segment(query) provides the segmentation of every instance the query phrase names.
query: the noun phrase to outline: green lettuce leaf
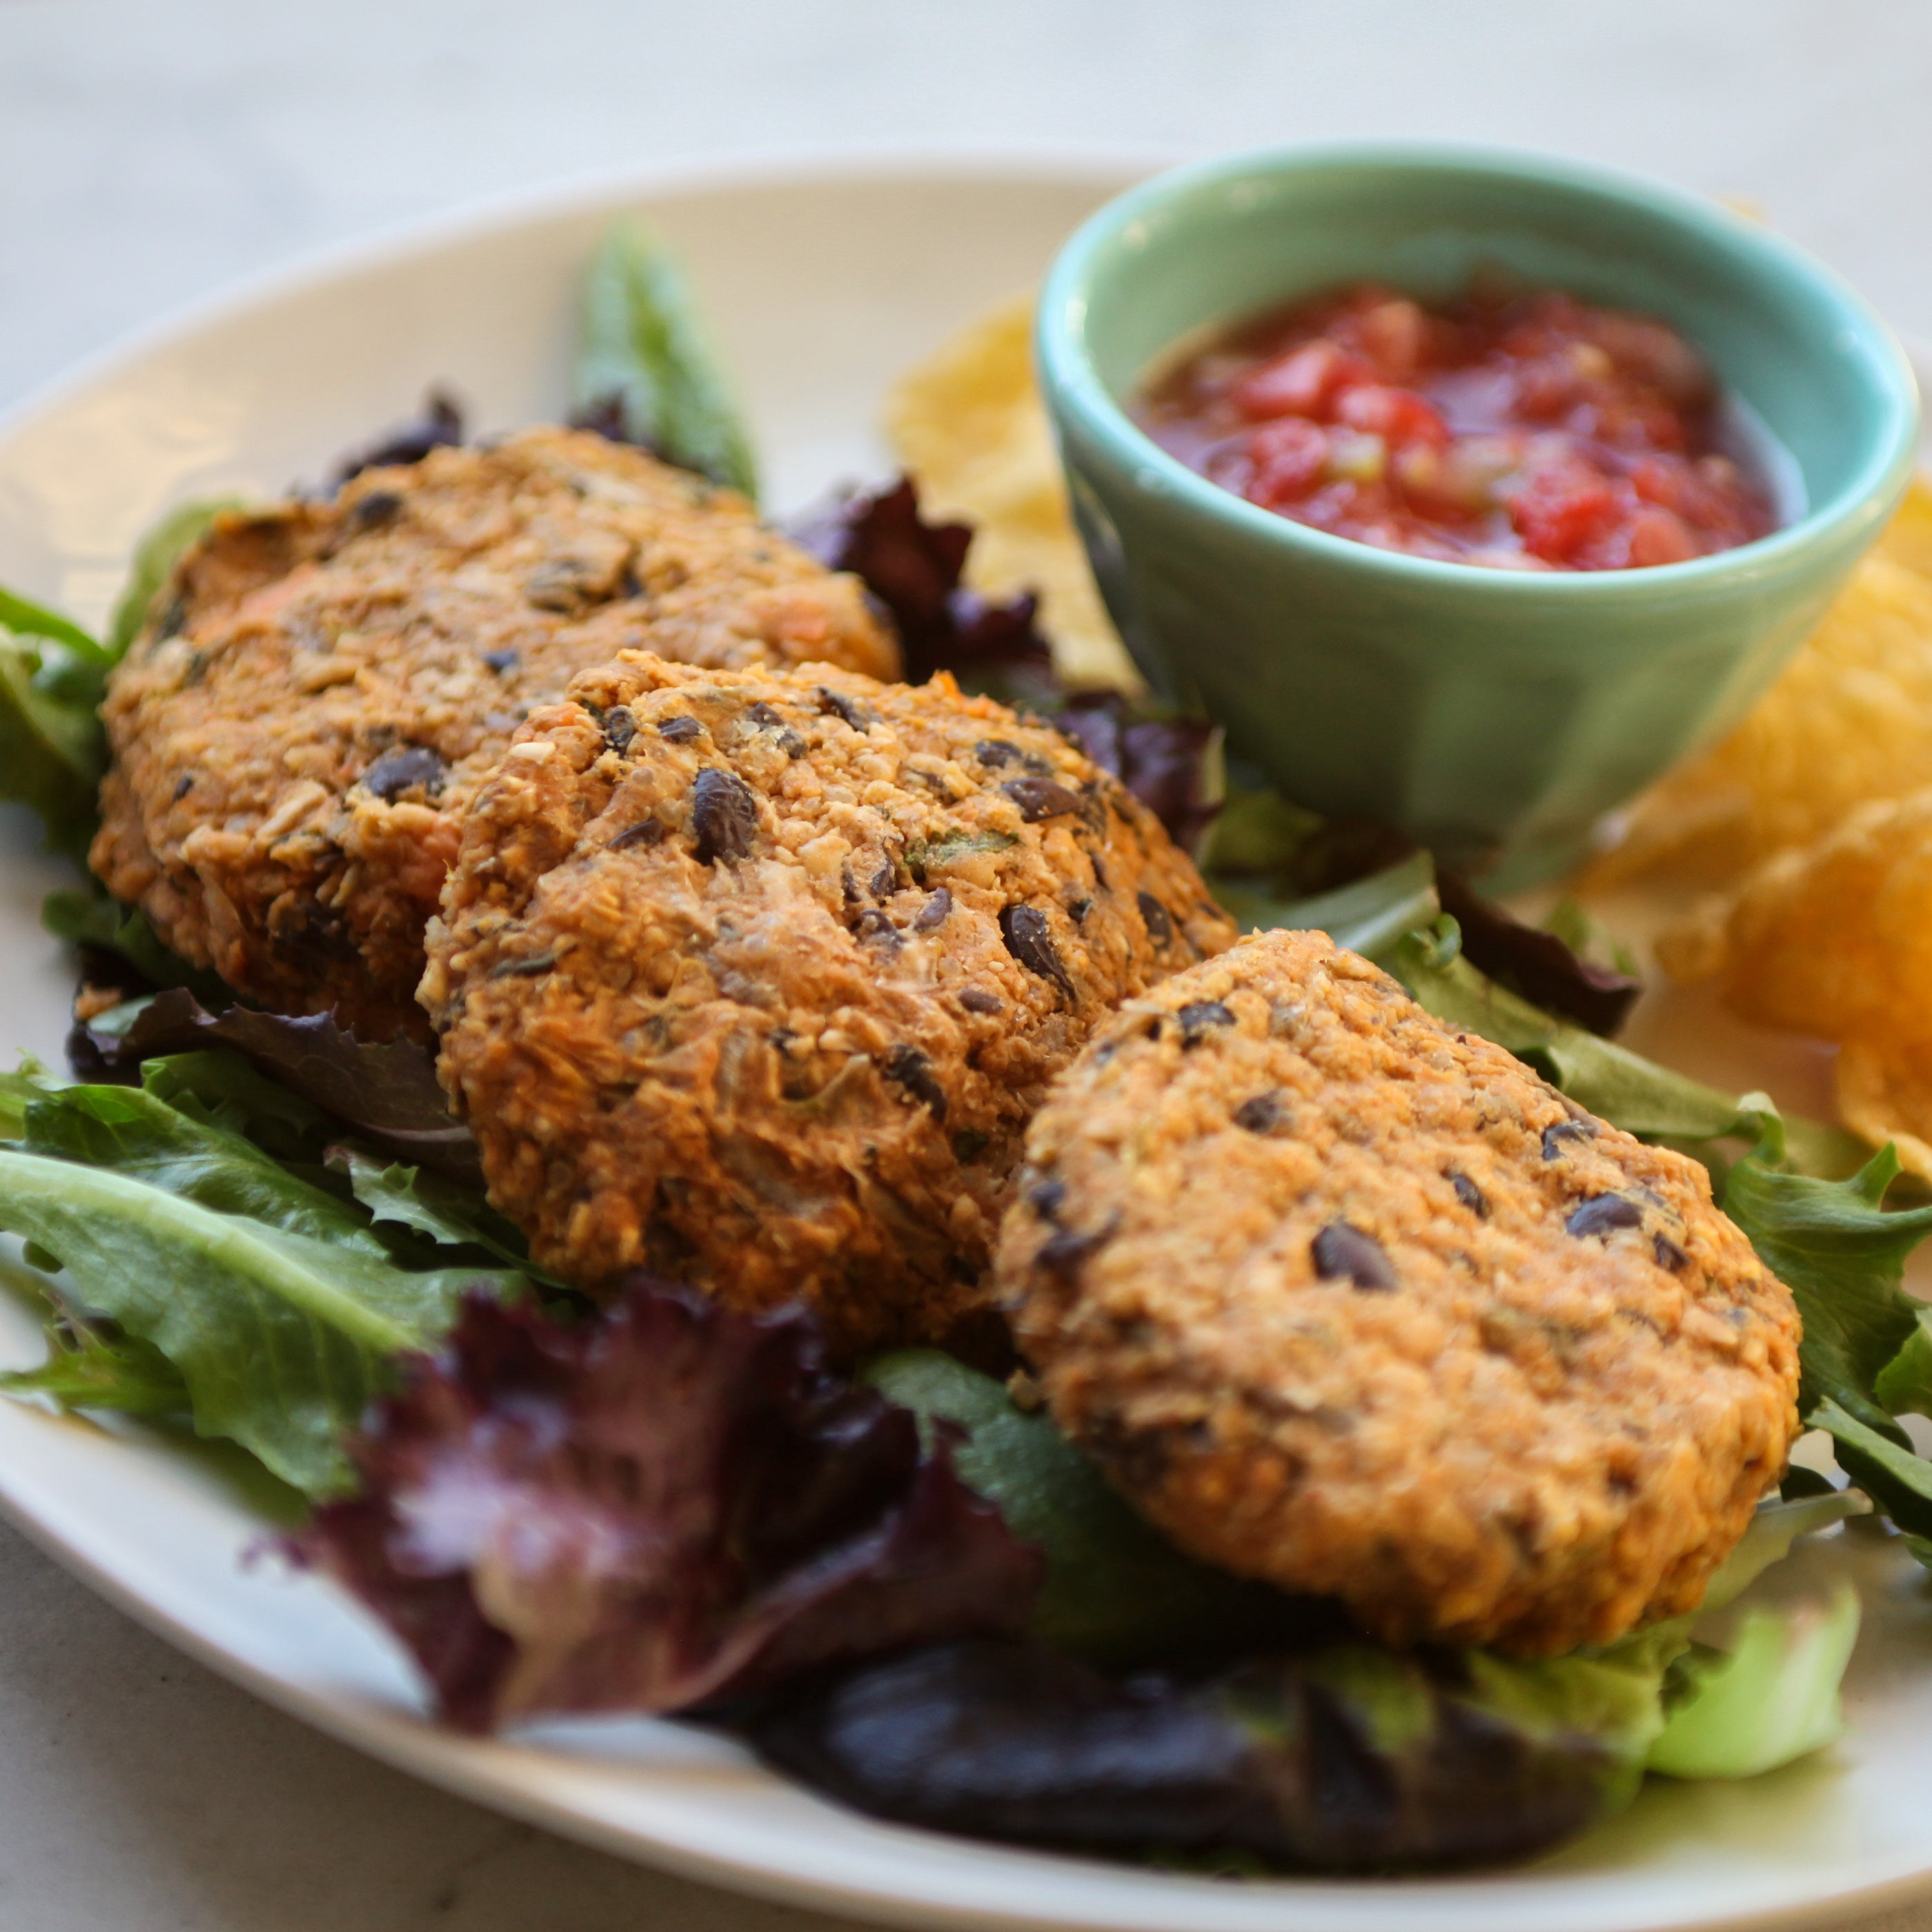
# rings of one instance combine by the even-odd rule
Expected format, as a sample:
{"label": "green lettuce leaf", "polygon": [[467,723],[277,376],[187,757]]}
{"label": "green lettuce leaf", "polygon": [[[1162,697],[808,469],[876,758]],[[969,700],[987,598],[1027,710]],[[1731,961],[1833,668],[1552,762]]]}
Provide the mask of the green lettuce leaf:
{"label": "green lettuce leaf", "polygon": [[1871,1511],[1869,1501],[1857,1492],[1833,1490],[1828,1493],[1792,1501],[1767,1502],[1760,1506],[1740,1540],[1710,1581],[1697,1615],[1701,1616],[1725,1608],[1737,1600],[1762,1573],[1788,1555],[1797,1539]]}
{"label": "green lettuce leaf", "polygon": [[[155,1090],[71,1084],[42,1094],[26,1107],[21,1144],[26,1151],[104,1168],[188,1199],[224,1215],[244,1217],[380,1260],[388,1260],[390,1250],[364,1215],[351,1204],[296,1176],[242,1136],[170,1105]],[[166,1082],[166,1063],[160,1063],[155,1077]]]}
{"label": "green lettuce leaf", "polygon": [[1932,1207],[1887,1212],[1880,1204],[1899,1167],[1894,1150],[1884,1148],[1849,1180],[1832,1181],[1785,1171],[1781,1123],[1766,1118],[1758,1148],[1731,1170],[1723,1198],[1724,1209],[1748,1236],[1762,1261],[1790,1287],[1802,1319],[1799,1408],[1806,1424],[1832,1436],[1835,1458],[1845,1474],[1914,1540],[1932,1539],[1932,1462],[1916,1454],[1895,1412],[1922,1403],[1927,1350],[1922,1306],[1903,1288],[1903,1268],[1911,1252],[1932,1232]]}
{"label": "green lettuce leaf", "polygon": [[[1342,1671],[1346,1702],[1372,1726],[1376,1750],[1398,1758],[1408,1747],[1405,1712],[1420,1725],[1427,1713],[1406,1664],[1357,1642],[1333,1642],[1336,1626],[1322,1606],[1234,1577],[1186,1556],[1134,1512],[1044,1412],[1022,1411],[1003,1384],[934,1350],[910,1350],[878,1358],[863,1378],[919,1417],[924,1430],[949,1423],[956,1431],[953,1465],[964,1482],[998,1507],[1011,1530],[1045,1551],[1048,1568],[1030,1630],[1034,1636],[1102,1666],[1139,1666],[1178,1657],[1289,1648],[1318,1672]],[[1744,1776],[1744,1764],[1778,1762],[1829,1741],[1826,1724],[1849,1647],[1840,1610],[1825,1643],[1811,1636],[1808,1610],[1753,1607],[1738,1625],[1741,1662],[1691,1642],[1694,1616],[1670,1619],[1600,1650],[1528,1664],[1474,1651],[1456,1652],[1450,1663],[1461,1703],[1538,1748],[1589,1748],[1599,1816],[1625,1803],[1667,1737],[1677,1739],[1670,1768],[1676,1776]],[[1856,1492],[1762,1505],[1708,1591],[1700,1615],[1732,1604],[1798,1540],[1870,1508]],[[1768,1696],[1793,1688],[1790,1712],[1742,1732],[1730,1714],[1744,1682]]]}
{"label": "green lettuce leaf", "polygon": [[1231,777],[1224,780],[1222,806],[1205,836],[1198,857],[1218,898],[1225,887],[1242,881],[1280,880],[1310,840],[1321,832],[1327,822],[1317,814],[1296,805],[1265,785],[1243,784]]}
{"label": "green lettuce leaf", "polygon": [[0,798],[26,805],[41,820],[47,847],[83,861],[98,824],[97,790],[106,764],[106,740],[98,714],[109,671],[124,653],[181,553],[201,534],[225,504],[192,504],[170,513],[140,542],[130,574],[104,644],[61,614],[0,586]]}
{"label": "green lettuce leaf", "polygon": [[1829,1744],[1843,1733],[1840,1682],[1856,1642],[1862,1617],[1858,1594],[1850,1582],[1841,1582],[1822,1601],[1752,1606],[1742,1614],[1729,1644],[1723,1651],[1696,1646],[1675,1666],[1682,1696],[1648,1754],[1651,1770],[1681,1778],[1737,1778],[1757,1775]]}
{"label": "green lettuce leaf", "polygon": [[1426,852],[1420,852],[1394,866],[1332,891],[1298,900],[1283,900],[1238,878],[1217,878],[1212,882],[1216,896],[1245,931],[1282,928],[1326,932],[1338,946],[1378,959],[1410,932],[1432,925],[1438,914],[1432,861]]}
{"label": "green lettuce leaf", "polygon": [[1910,1413],[1932,1418],[1932,1310],[1919,1304],[1916,1307],[1915,1324],[1895,1357],[1880,1372],[1874,1382],[1874,1392],[1880,1404],[1894,1416]]}
{"label": "green lettuce leaf", "polygon": [[[1838,1689],[1856,1634],[1858,1600],[1851,1586],[1834,1596],[1828,1641],[1814,1641],[1816,1606],[1751,1604],[1741,1613],[1733,1636],[1720,1648],[1691,1640],[1698,1618],[1734,1604],[1766,1570],[1786,1556],[1798,1539],[1870,1509],[1857,1494],[1835,1491],[1830,1496],[1762,1504],[1708,1587],[1699,1612],[1651,1626],[1602,1649],[1528,1664],[1468,1652],[1465,1665],[1484,1703],[1519,1730],[1539,1705],[1548,1711],[1548,1722],[1598,1738],[1621,1770],[1616,1794],[1625,1796],[1646,1769],[1685,1778],[1750,1776],[1830,1742],[1838,1734]],[[1742,1722],[1751,1697],[1780,1703]],[[1846,1592],[1850,1599],[1849,1629],[1838,1598]]]}
{"label": "green lettuce leaf", "polygon": [[118,1411],[148,1418],[186,1415],[190,1406],[185,1384],[176,1370],[152,1346],[120,1332],[114,1324],[83,1318],[63,1304],[46,1275],[0,1255],[0,1283],[42,1317],[48,1346],[47,1358],[35,1368],[0,1373],[0,1390],[16,1396],[41,1396],[59,1408]]}
{"label": "green lettuce leaf", "polygon": [[86,888],[58,890],[47,895],[41,904],[42,926],[53,936],[70,945],[88,945],[116,954],[157,988],[186,988],[206,1004],[222,1008],[234,998],[217,974],[184,962],[163,944],[143,912],[122,905],[96,884]]}
{"label": "green lettuce leaf", "polygon": [[1891,1435],[1868,1426],[1828,1396],[1805,1414],[1807,1425],[1823,1430],[1832,1437],[1834,1457],[1849,1478],[1864,1491],[1906,1535],[1907,1543],[1916,1558],[1932,1568],[1932,1464]]}
{"label": "green lettuce leaf", "polygon": [[1568,1736],[1591,1740],[1603,1754],[1601,1814],[1608,1816],[1630,1802],[1640,1784],[1651,1753],[1664,1728],[1662,1694],[1665,1668],[1654,1642],[1537,1662],[1523,1662],[1476,1650],[1458,1654],[1470,1686],[1471,1702],[1510,1729],[1540,1739]]}
{"label": "green lettuce leaf", "polygon": [[49,1353],[44,1362],[33,1369],[0,1373],[0,1390],[16,1396],[44,1396],[62,1410],[112,1410],[146,1418],[188,1414],[193,1407],[188,1385],[178,1371],[154,1345],[107,1328],[85,1322],[55,1322],[48,1323]]}
{"label": "green lettuce leaf", "polygon": [[116,604],[104,644],[110,660],[118,662],[140,632],[157,596],[169,581],[179,560],[208,530],[219,515],[244,507],[240,499],[231,497],[188,502],[165,514],[139,539],[131,561],[128,580]]}
{"label": "green lettuce leaf", "polygon": [[237,1052],[208,1048],[142,1061],[139,1069],[142,1089],[181,1114],[243,1138],[312,1184],[318,1183],[340,1198],[351,1192],[326,1172],[326,1154],[340,1131],[328,1115],[306,1098],[260,1072]]}
{"label": "green lettuce leaf", "polygon": [[1882,1150],[1850,1179],[1834,1182],[1784,1172],[1781,1125],[1774,1118],[1766,1121],[1759,1147],[1730,1172],[1723,1199],[1725,1211],[1744,1229],[1766,1264],[1792,1289],[1804,1326],[1800,1408],[1808,1414],[1828,1398],[1865,1425],[1902,1442],[1904,1438],[1876,1388],[1879,1379],[1918,1334],[1921,1306],[1901,1285],[1905,1261],[1932,1230],[1932,1207],[1887,1213],[1880,1204],[1899,1165],[1892,1149]]}
{"label": "green lettuce leaf", "polygon": [[755,460],[739,406],[702,328],[680,264],[665,246],[638,224],[622,224],[607,234],[592,260],[584,286],[582,338],[573,386],[578,418],[610,429],[673,464],[738,490],[755,502],[758,490]]}
{"label": "green lettuce leaf", "polygon": [[76,624],[53,610],[0,586],[0,628],[23,637],[50,640],[64,646],[75,658],[104,670],[112,658],[100,643]]}
{"label": "green lettuce leaf", "polygon": [[1098,1663],[1120,1665],[1199,1650],[1232,1652],[1296,1636],[1310,1622],[1308,1606],[1266,1586],[1245,1581],[1188,1558],[1132,1510],[1044,1412],[1022,1411],[1003,1384],[937,1350],[914,1348],[880,1357],[867,1366],[862,1378],[920,1418],[922,1429],[949,1423],[958,1431],[952,1463],[962,1480],[998,1507],[1011,1530],[1045,1550],[1048,1566],[1031,1626],[1037,1637]]}
{"label": "green lettuce leaf", "polygon": [[476,1191],[415,1166],[391,1162],[352,1144],[331,1148],[327,1160],[330,1168],[346,1177],[355,1197],[376,1222],[404,1226],[440,1246],[484,1250],[501,1262],[552,1287],[563,1284],[532,1266],[521,1233]]}
{"label": "green lettuce leaf", "polygon": [[[292,1173],[238,1132],[168,1102],[154,1090],[57,1084],[30,1072],[0,1091],[0,1106],[20,1120],[16,1146],[0,1150],[0,1228],[22,1236],[65,1270],[81,1310],[113,1322],[124,1359],[65,1362],[58,1335],[32,1388],[57,1396],[85,1371],[94,1390],[112,1370],[154,1370],[152,1351],[170,1364],[185,1388],[197,1432],[238,1442],[281,1479],[312,1496],[336,1493],[351,1480],[340,1440],[388,1377],[394,1357],[433,1346],[448,1328],[463,1293],[476,1287],[511,1296],[524,1288],[521,1273],[470,1265],[408,1268],[362,1208]],[[194,1070],[159,1063],[154,1077],[184,1092]]]}
{"label": "green lettuce leaf", "polygon": [[[1372,958],[1402,981],[1419,1004],[1439,1019],[1503,1046],[1587,1109],[1631,1133],[1689,1145],[1716,1164],[1708,1144],[1733,1139],[1754,1140],[1769,1107],[1757,1096],[1736,1097],[1676,1072],[1582,1028],[1561,1021],[1486,976],[1461,955],[1455,922],[1438,918],[1432,860],[1420,853],[1336,891],[1299,901],[1278,901],[1233,880],[1215,879],[1215,892],[1245,927],[1324,930],[1339,944]],[[1790,1119],[1785,1123],[1787,1161],[1803,1172],[1837,1178],[1856,1171],[1870,1151],[1856,1136],[1822,1124]]]}
{"label": "green lettuce leaf", "polygon": [[[74,646],[49,636],[0,627],[0,797],[26,806],[40,818],[47,848],[83,860],[98,822],[95,792],[106,763],[105,739],[96,715],[105,661],[83,656]],[[18,607],[18,601],[0,594],[0,609]]]}

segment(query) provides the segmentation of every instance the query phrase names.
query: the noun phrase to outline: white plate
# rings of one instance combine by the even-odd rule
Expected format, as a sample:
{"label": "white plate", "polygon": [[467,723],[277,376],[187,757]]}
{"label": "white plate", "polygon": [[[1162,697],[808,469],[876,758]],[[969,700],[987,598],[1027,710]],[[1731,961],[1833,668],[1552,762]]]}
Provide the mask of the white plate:
{"label": "white plate", "polygon": [[[667,1723],[575,1726],[511,1742],[467,1741],[433,1727],[396,1648],[328,1586],[250,1556],[262,1528],[222,1459],[0,1401],[0,1508],[62,1561],[144,1623],[280,1707],[452,1790],[616,1852],[772,1898],[912,1926],[1119,1928],[1160,1932],[1596,1932],[1837,1921],[1932,1882],[1932,1624],[1915,1568],[1878,1540],[1858,1539],[1868,1621],[1850,1680],[1850,1737],[1825,1756],[1744,1785],[1653,1787],[1612,1826],[1530,1869],[1448,1881],[1214,1882],[1004,1850],[867,1822],[769,1776],[730,1742]],[[887,379],[974,313],[1030,285],[1076,219],[1141,170],[1130,160],[984,158],[834,162],[604,186],[412,232],[256,286],[107,356],[0,424],[0,580],[95,620],[107,608],[135,533],[172,502],[224,489],[266,494],[321,472],[334,453],[410,412],[431,381],[453,385],[484,430],[554,415],[562,399],[577,274],[597,234],[616,211],[640,207],[686,251],[726,350],[744,380],[781,512],[884,461],[870,429]],[[34,911],[56,872],[14,821],[0,864],[0,1039],[58,1063],[68,982]],[[1643,1034],[1692,1071],[1816,1110],[1825,1098],[1816,1055],[1762,1040],[1682,1000],[1654,1007]],[[0,1362],[38,1358],[32,1323],[0,1300]]]}

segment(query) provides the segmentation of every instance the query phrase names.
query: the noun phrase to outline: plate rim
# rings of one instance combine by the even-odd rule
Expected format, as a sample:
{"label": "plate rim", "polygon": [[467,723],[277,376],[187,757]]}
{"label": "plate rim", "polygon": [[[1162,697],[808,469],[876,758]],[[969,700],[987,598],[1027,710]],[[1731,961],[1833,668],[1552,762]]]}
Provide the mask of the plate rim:
{"label": "plate rim", "polygon": [[[301,297],[344,278],[401,265],[416,254],[652,200],[798,186],[976,182],[1114,188],[1207,151],[1180,143],[986,140],[776,144],[572,173],[534,185],[500,190],[358,230],[200,292],[92,350],[0,406],[1,443],[132,365],[260,308]],[[62,1530],[57,1510],[35,1505],[40,1481],[0,1466],[0,1514],[43,1552],[136,1623],[278,1711],[436,1788],[617,1856],[723,1890],[870,1922],[998,1932],[1096,1932],[1126,1922],[1110,1916],[955,1903],[730,1857],[607,1820],[525,1783],[503,1779],[470,1748],[476,1742],[406,1712],[292,1680],[224,1645],[114,1573],[85,1534]],[[1389,1880],[1287,1876],[1256,1885],[1246,1895],[1277,1907],[1270,1924],[1285,1932],[1370,1932],[1376,1901],[1426,1888],[1472,1894],[1502,1874]],[[1932,1846],[1919,1867],[1848,1889],[1822,1890],[1780,1906],[1714,1915],[1646,1916],[1643,1932],[1757,1932],[1820,1924],[1827,1912],[1857,1918],[1932,1893]],[[1120,1866],[867,1820],[880,1829],[1057,1871],[1089,1865],[1097,1878],[1122,1876]],[[1211,1881],[1154,1871],[1133,1871],[1135,1880],[1172,1898],[1178,1918],[1189,1898],[1229,1894]],[[1482,1922],[1445,1901],[1444,1932],[1474,1932]],[[1932,364],[1932,342],[1902,338],[1921,372]],[[1551,1879],[1590,1888],[1595,1876],[1558,1874]]]}
{"label": "plate rim", "polygon": [[786,142],[674,158],[651,164],[580,170],[534,184],[502,189],[362,228],[196,292],[114,335],[0,404],[0,440],[10,440],[41,415],[72,400],[121,368],[256,308],[300,296],[342,277],[400,263],[425,249],[485,240],[496,233],[654,198],[822,182],[825,186],[926,179],[1026,182],[1049,178],[1067,185],[1106,185],[1182,164],[1206,151],[1180,144],[1038,141],[1017,142],[992,140],[963,142]]}

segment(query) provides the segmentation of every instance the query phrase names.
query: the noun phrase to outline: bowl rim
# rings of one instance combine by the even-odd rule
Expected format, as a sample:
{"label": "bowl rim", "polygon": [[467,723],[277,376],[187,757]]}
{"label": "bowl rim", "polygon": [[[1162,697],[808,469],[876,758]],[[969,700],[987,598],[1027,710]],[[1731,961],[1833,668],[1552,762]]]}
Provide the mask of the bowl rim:
{"label": "bowl rim", "polygon": [[[1034,360],[1050,415],[1064,409],[1132,472],[1152,472],[1161,490],[1197,516],[1222,520],[1263,541],[1333,566],[1389,574],[1409,590],[1520,598],[1648,599],[1658,589],[1706,594],[1797,562],[1863,517],[1874,527],[1901,492],[1916,461],[1922,406],[1916,373],[1900,342],[1863,297],[1833,270],[1771,230],[1715,201],[1642,175],[1536,151],[1480,143],[1394,140],[1295,143],[1247,148],[1172,168],[1130,188],[1092,214],[1061,248],[1042,286],[1034,328]],[[1587,197],[1617,200],[1733,254],[1756,255],[1757,266],[1802,281],[1838,313],[1841,331],[1848,327],[1889,402],[1852,478],[1799,518],[1748,543],[1678,563],[1600,571],[1517,571],[1416,556],[1320,530],[1249,502],[1201,476],[1154,442],[1113,397],[1095,369],[1085,339],[1092,286],[1097,262],[1130,228],[1177,198],[1228,181],[1347,167],[1414,174],[1462,174],[1540,183]]]}

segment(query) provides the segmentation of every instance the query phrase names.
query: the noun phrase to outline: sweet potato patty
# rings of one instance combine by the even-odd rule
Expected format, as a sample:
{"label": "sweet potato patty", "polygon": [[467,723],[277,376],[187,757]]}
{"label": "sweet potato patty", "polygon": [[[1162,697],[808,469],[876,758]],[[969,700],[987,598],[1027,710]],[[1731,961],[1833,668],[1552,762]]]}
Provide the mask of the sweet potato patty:
{"label": "sweet potato patty", "polygon": [[142,906],[172,949],[272,1008],[302,1013],[334,1008],[363,1032],[428,1031],[412,994],[423,968],[422,926],[434,910],[469,800],[532,709],[560,699],[572,675],[630,645],[709,667],[824,661],[892,676],[896,646],[870,616],[856,580],[832,574],[760,524],[743,500],[592,434],[538,428],[487,448],[436,450],[418,464],[364,472],[333,499],[224,518],[184,561],[157,614],[114,676],[104,713],[113,754],[92,863],[117,896]]}
{"label": "sweet potato patty", "polygon": [[696,1282],[745,1307],[811,1300],[843,1348],[944,1334],[972,1308],[1026,1121],[1049,1082],[1119,999],[1231,943],[1234,929],[1152,814],[1058,734],[939,678],[914,688],[845,673],[704,672],[630,653],[572,683],[570,702],[537,713],[474,803],[430,944],[423,994],[440,1031],[444,1082],[477,1136],[494,1199],[527,1230],[543,1262],[594,1289],[643,1264]]}
{"label": "sweet potato patty", "polygon": [[1790,1296],[1712,1202],[1703,1169],[1586,1114],[1501,1048],[1438,1024],[1376,968],[1312,934],[1271,933],[1172,979],[1105,1024],[1036,1115],[999,1249],[998,1276],[1058,1418],[1142,1510],[1184,1547],[1236,1571],[1340,1598],[1388,1641],[1436,1638],[1546,1655],[1615,1638],[1642,1621],[1690,1609],[1784,1463],[1796,1426],[1798,1318]]}

